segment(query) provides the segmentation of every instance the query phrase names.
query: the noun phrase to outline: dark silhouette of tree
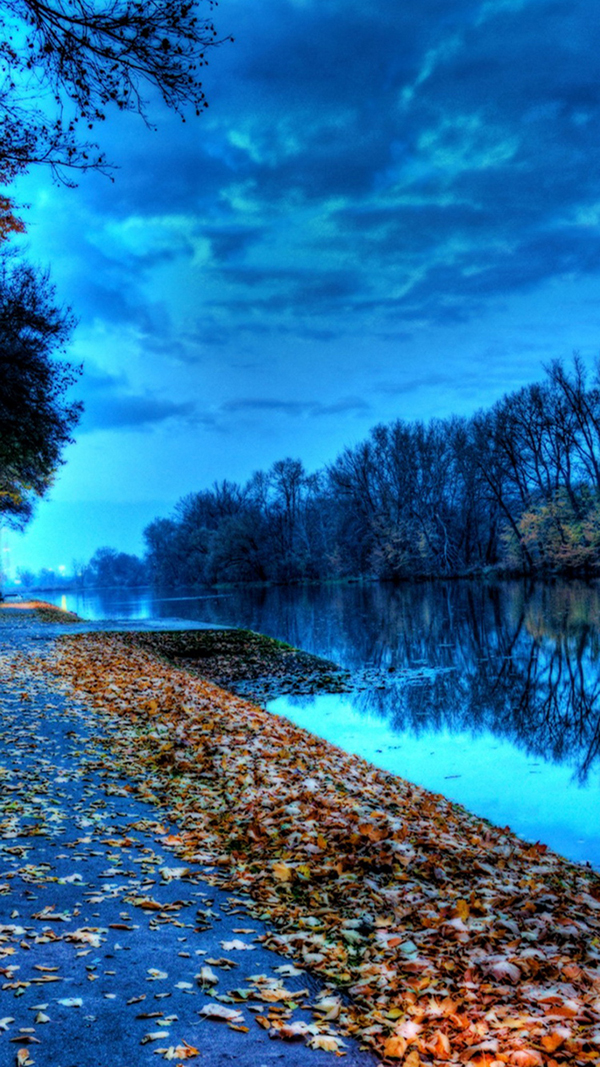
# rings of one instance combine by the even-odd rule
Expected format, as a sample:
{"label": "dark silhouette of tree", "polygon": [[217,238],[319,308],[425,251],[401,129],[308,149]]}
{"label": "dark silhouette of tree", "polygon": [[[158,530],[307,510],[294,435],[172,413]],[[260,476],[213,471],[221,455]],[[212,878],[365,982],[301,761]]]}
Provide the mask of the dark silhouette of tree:
{"label": "dark silhouette of tree", "polygon": [[[64,181],[73,168],[84,170],[108,165],[104,155],[88,139],[95,124],[103,122],[110,105],[122,111],[135,111],[147,119],[146,96],[158,93],[167,106],[182,115],[187,109],[199,114],[207,105],[201,78],[207,50],[219,43],[212,19],[200,17],[198,3],[186,0],[5,0],[0,18],[0,178],[5,183],[34,164],[48,164]],[[209,16],[216,3],[206,0]]]}
{"label": "dark silhouette of tree", "polygon": [[97,550],[87,565],[83,568],[82,577],[82,585],[103,588],[113,587],[128,588],[136,588],[144,585],[147,580],[147,568],[143,561],[134,555],[118,551],[110,547],[103,547]]}
{"label": "dark silhouette of tree", "polygon": [[[0,185],[5,186],[33,165],[44,164],[60,179],[71,185],[73,171],[108,167],[104,154],[89,140],[94,127],[105,120],[108,107],[137,112],[148,123],[146,94],[159,97],[182,117],[190,109],[198,115],[207,105],[201,79],[207,49],[218,43],[212,19],[200,17],[198,2],[183,0],[4,0],[0,14]],[[54,358],[62,352],[73,323],[70,313],[54,306],[54,293],[47,275],[26,266],[17,267],[4,251],[0,256],[0,355],[1,367],[0,512],[14,525],[23,526],[31,515],[34,500],[47,492],[82,406],[67,401],[66,392],[78,374],[71,366]],[[0,193],[0,243],[24,228],[12,198]],[[215,6],[214,0],[205,0],[209,16]]]}
{"label": "dark silhouette of tree", "polygon": [[72,432],[80,416],[81,404],[67,400],[67,392],[78,376],[80,370],[59,358],[70,335],[73,323],[70,312],[55,306],[53,289],[47,276],[25,265],[14,265],[5,257],[0,266],[0,517],[13,527],[22,528],[31,516],[35,500],[46,494],[61,463],[65,446],[72,441]]}
{"label": "dark silhouette of tree", "polygon": [[147,540],[153,572],[181,584],[255,581],[292,582],[327,578],[364,577],[394,580],[475,574],[485,571],[525,574],[599,574],[600,565],[600,361],[588,383],[581,361],[574,359],[572,370],[553,363],[544,381],[506,395],[489,410],[476,412],[472,417],[410,422],[401,419],[374,427],[366,440],[344,450],[327,470],[308,475],[300,461],[289,458],[275,462],[268,472],[256,472],[244,488],[227,482],[190,495],[178,504],[170,524],[148,527]]}

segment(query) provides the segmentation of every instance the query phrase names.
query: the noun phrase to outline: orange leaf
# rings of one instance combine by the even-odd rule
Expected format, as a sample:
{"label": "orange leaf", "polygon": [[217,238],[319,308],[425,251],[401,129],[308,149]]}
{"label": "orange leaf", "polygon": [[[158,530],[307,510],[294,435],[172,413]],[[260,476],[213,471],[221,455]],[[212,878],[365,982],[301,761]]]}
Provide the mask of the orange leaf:
{"label": "orange leaf", "polygon": [[425,1047],[440,1059],[448,1059],[451,1052],[450,1042],[447,1036],[438,1029],[431,1040]]}
{"label": "orange leaf", "polygon": [[544,1035],[541,1039],[541,1043],[546,1051],[552,1053],[557,1049],[571,1036],[569,1031],[563,1028],[564,1029],[558,1029],[547,1035]]}
{"label": "orange leaf", "polygon": [[384,1047],[384,1055],[389,1058],[403,1059],[406,1050],[407,1044],[405,1039],[399,1035],[392,1035],[386,1039]]}

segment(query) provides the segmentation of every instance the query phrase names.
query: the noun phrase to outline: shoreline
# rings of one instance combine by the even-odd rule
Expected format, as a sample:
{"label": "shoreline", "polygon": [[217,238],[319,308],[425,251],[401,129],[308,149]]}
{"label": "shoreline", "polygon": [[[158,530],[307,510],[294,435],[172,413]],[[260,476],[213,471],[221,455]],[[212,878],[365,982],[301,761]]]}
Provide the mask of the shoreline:
{"label": "shoreline", "polygon": [[265,943],[289,954],[338,987],[344,998],[338,1014],[341,1027],[390,1060],[409,1065],[448,1063],[543,1065],[593,1063],[600,1052],[600,877],[539,846],[528,844],[443,798],[388,774],[285,721],[111,633],[62,637],[41,669],[96,711],[113,767],[136,780],[138,795],[159,805],[181,829],[168,843],[184,859],[205,862],[215,883],[250,894],[257,914],[274,928]]}

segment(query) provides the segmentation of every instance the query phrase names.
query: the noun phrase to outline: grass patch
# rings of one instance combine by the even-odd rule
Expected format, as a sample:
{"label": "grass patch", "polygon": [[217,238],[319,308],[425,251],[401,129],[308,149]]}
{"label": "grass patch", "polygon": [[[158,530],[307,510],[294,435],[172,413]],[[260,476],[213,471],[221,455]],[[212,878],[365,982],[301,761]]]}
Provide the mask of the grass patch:
{"label": "grass patch", "polygon": [[137,632],[123,636],[124,644],[153,652],[169,663],[182,667],[224,688],[255,701],[264,702],[284,694],[310,695],[319,692],[344,692],[350,690],[350,676],[333,662],[299,650],[290,645],[270,637],[245,629],[196,630],[161,632]]}

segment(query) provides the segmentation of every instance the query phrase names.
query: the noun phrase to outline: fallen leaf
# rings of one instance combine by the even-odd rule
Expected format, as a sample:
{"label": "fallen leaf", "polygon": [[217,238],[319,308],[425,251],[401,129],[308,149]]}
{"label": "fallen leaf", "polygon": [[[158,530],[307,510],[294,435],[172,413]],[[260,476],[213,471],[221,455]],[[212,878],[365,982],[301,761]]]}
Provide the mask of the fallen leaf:
{"label": "fallen leaf", "polygon": [[557,1029],[547,1035],[542,1036],[541,1043],[546,1051],[551,1053],[557,1050],[564,1042],[570,1038],[571,1032],[565,1028]]}
{"label": "fallen leaf", "polygon": [[205,1017],[222,1021],[240,1023],[244,1022],[243,1014],[238,1010],[231,1009],[219,1004],[207,1004],[200,1010],[199,1014]]}
{"label": "fallen leaf", "polygon": [[154,1050],[155,1054],[163,1055],[165,1059],[169,1060],[180,1059],[188,1059],[200,1055],[199,1050],[186,1042],[184,1040],[180,1045],[167,1048],[161,1048]]}
{"label": "fallen leaf", "polygon": [[542,1067],[543,1061],[541,1054],[534,1050],[518,1050],[510,1053],[509,1062],[512,1067]]}
{"label": "fallen leaf", "polygon": [[405,1039],[399,1035],[390,1035],[385,1042],[383,1052],[385,1057],[392,1058],[402,1059],[406,1051],[407,1043]]}
{"label": "fallen leaf", "polygon": [[219,978],[214,972],[210,966],[206,965],[201,968],[201,969],[198,975],[195,976],[199,983],[204,986],[209,986],[218,984]]}
{"label": "fallen leaf", "polygon": [[289,866],[282,862],[275,862],[273,865],[273,873],[276,880],[282,882],[291,882],[293,875],[293,873]]}
{"label": "fallen leaf", "polygon": [[307,1043],[309,1047],[326,1051],[337,1052],[344,1046],[344,1042],[339,1038],[332,1035],[324,1034],[316,1034]]}

